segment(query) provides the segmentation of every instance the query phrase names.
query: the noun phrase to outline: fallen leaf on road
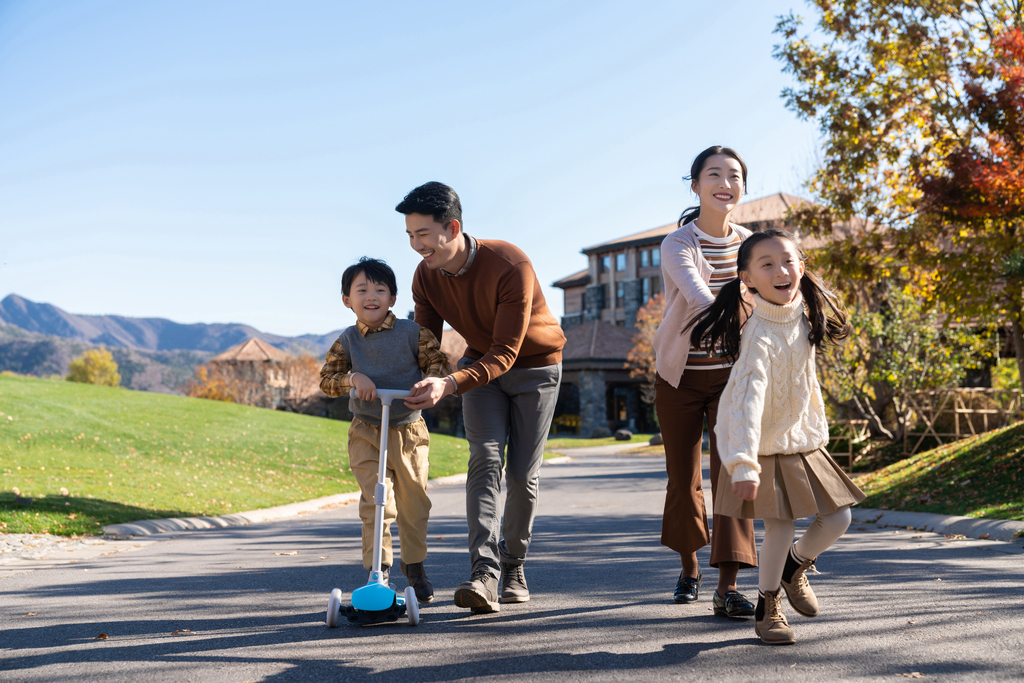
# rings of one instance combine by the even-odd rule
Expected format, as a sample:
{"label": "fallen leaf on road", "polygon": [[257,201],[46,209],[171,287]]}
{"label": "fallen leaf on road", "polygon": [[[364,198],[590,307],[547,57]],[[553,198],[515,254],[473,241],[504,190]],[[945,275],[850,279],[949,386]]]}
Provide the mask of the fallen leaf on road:
{"label": "fallen leaf on road", "polygon": [[108,639],[108,635],[104,633],[100,633],[94,638],[98,640],[103,640]]}
{"label": "fallen leaf on road", "polygon": [[980,540],[984,540],[989,538],[990,536],[990,534],[986,533],[984,534],[983,534],[978,537]]}
{"label": "fallen leaf on road", "polygon": [[908,620],[907,624],[914,624],[918,622],[915,620]]}
{"label": "fallen leaf on road", "polygon": [[942,579],[940,578],[936,578],[935,581],[942,581]]}
{"label": "fallen leaf on road", "polygon": [[195,633],[190,630],[191,629],[185,629],[178,629],[172,632],[171,635],[176,636],[192,635]]}
{"label": "fallen leaf on road", "polygon": [[435,540],[444,540],[444,537],[442,536],[437,536],[439,537],[435,537]]}
{"label": "fallen leaf on road", "polygon": [[297,555],[299,551],[291,551],[289,552],[275,552],[275,555],[284,556],[290,556]]}
{"label": "fallen leaf on road", "polygon": [[892,534],[898,534],[901,532],[897,530],[898,531],[893,531]]}
{"label": "fallen leaf on road", "polygon": [[868,529],[865,527],[859,527],[855,530],[860,531],[865,531]]}
{"label": "fallen leaf on road", "polygon": [[320,556],[320,559],[324,560],[329,559],[330,556]]}
{"label": "fallen leaf on road", "polygon": [[924,678],[924,675],[919,672],[913,672],[909,673],[903,673],[897,675],[908,678]]}
{"label": "fallen leaf on road", "polygon": [[24,616],[37,616],[37,613],[31,612],[29,613],[28,613]]}

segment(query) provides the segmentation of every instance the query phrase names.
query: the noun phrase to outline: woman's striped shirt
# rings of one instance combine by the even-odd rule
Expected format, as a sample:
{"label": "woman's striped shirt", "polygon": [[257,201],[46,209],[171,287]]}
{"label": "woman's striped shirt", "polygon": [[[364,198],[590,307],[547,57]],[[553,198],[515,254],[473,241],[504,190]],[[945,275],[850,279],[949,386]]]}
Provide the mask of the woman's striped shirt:
{"label": "woman's striped shirt", "polygon": [[[715,297],[724,285],[737,277],[737,258],[742,239],[739,234],[730,229],[730,234],[723,238],[714,237],[703,232],[694,225],[693,229],[697,236],[702,253],[713,269],[707,286]],[[694,345],[688,355],[687,369],[717,369],[731,367],[732,364],[721,357],[720,349],[716,349],[716,353],[710,355]]]}

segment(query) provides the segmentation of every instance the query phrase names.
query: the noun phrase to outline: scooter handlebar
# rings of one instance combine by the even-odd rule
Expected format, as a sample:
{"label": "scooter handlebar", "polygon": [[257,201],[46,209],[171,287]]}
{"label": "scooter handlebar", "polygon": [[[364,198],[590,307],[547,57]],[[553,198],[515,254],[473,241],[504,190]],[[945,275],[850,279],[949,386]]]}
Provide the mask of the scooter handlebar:
{"label": "scooter handlebar", "polygon": [[[406,398],[412,394],[407,390],[381,389],[376,389],[377,399],[381,401],[383,405],[387,405],[390,406],[393,400]],[[358,399],[357,390],[353,387],[350,391],[350,397],[354,399]]]}

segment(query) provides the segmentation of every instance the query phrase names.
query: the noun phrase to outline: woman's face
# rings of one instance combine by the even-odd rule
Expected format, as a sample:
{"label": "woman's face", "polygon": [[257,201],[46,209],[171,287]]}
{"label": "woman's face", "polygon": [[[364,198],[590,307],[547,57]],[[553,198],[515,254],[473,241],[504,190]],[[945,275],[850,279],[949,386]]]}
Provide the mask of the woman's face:
{"label": "woman's face", "polygon": [[766,301],[779,305],[789,304],[795,299],[800,289],[800,281],[804,273],[804,263],[800,258],[798,248],[791,240],[779,237],[772,237],[759,242],[753,246],[749,262],[744,270],[740,272],[741,281],[749,288],[756,290],[757,294]]}
{"label": "woman's face", "polygon": [[730,156],[719,154],[710,157],[706,160],[698,178],[692,183],[691,188],[698,196],[702,213],[708,210],[722,213],[731,212],[739,202],[743,192],[743,172],[739,161]]}

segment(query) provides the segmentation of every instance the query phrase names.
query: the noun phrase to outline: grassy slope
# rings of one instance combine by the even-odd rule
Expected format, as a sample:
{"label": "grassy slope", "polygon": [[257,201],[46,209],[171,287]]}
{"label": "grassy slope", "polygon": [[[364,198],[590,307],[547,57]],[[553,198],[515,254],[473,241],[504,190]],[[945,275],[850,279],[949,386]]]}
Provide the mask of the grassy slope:
{"label": "grassy slope", "polygon": [[[273,506],[357,489],[347,459],[347,423],[325,419],[196,399],[0,374],[0,531],[10,532],[96,533],[101,525],[171,515],[213,515]],[[430,477],[436,477],[465,471],[469,451],[464,441],[443,435],[432,435]],[[16,486],[22,497],[36,498],[30,505],[20,503],[12,491]]]}
{"label": "grassy slope", "polygon": [[857,482],[869,497],[862,505],[868,507],[940,513],[1011,520],[1024,520],[1024,422],[921,453],[872,473],[857,478]]}

